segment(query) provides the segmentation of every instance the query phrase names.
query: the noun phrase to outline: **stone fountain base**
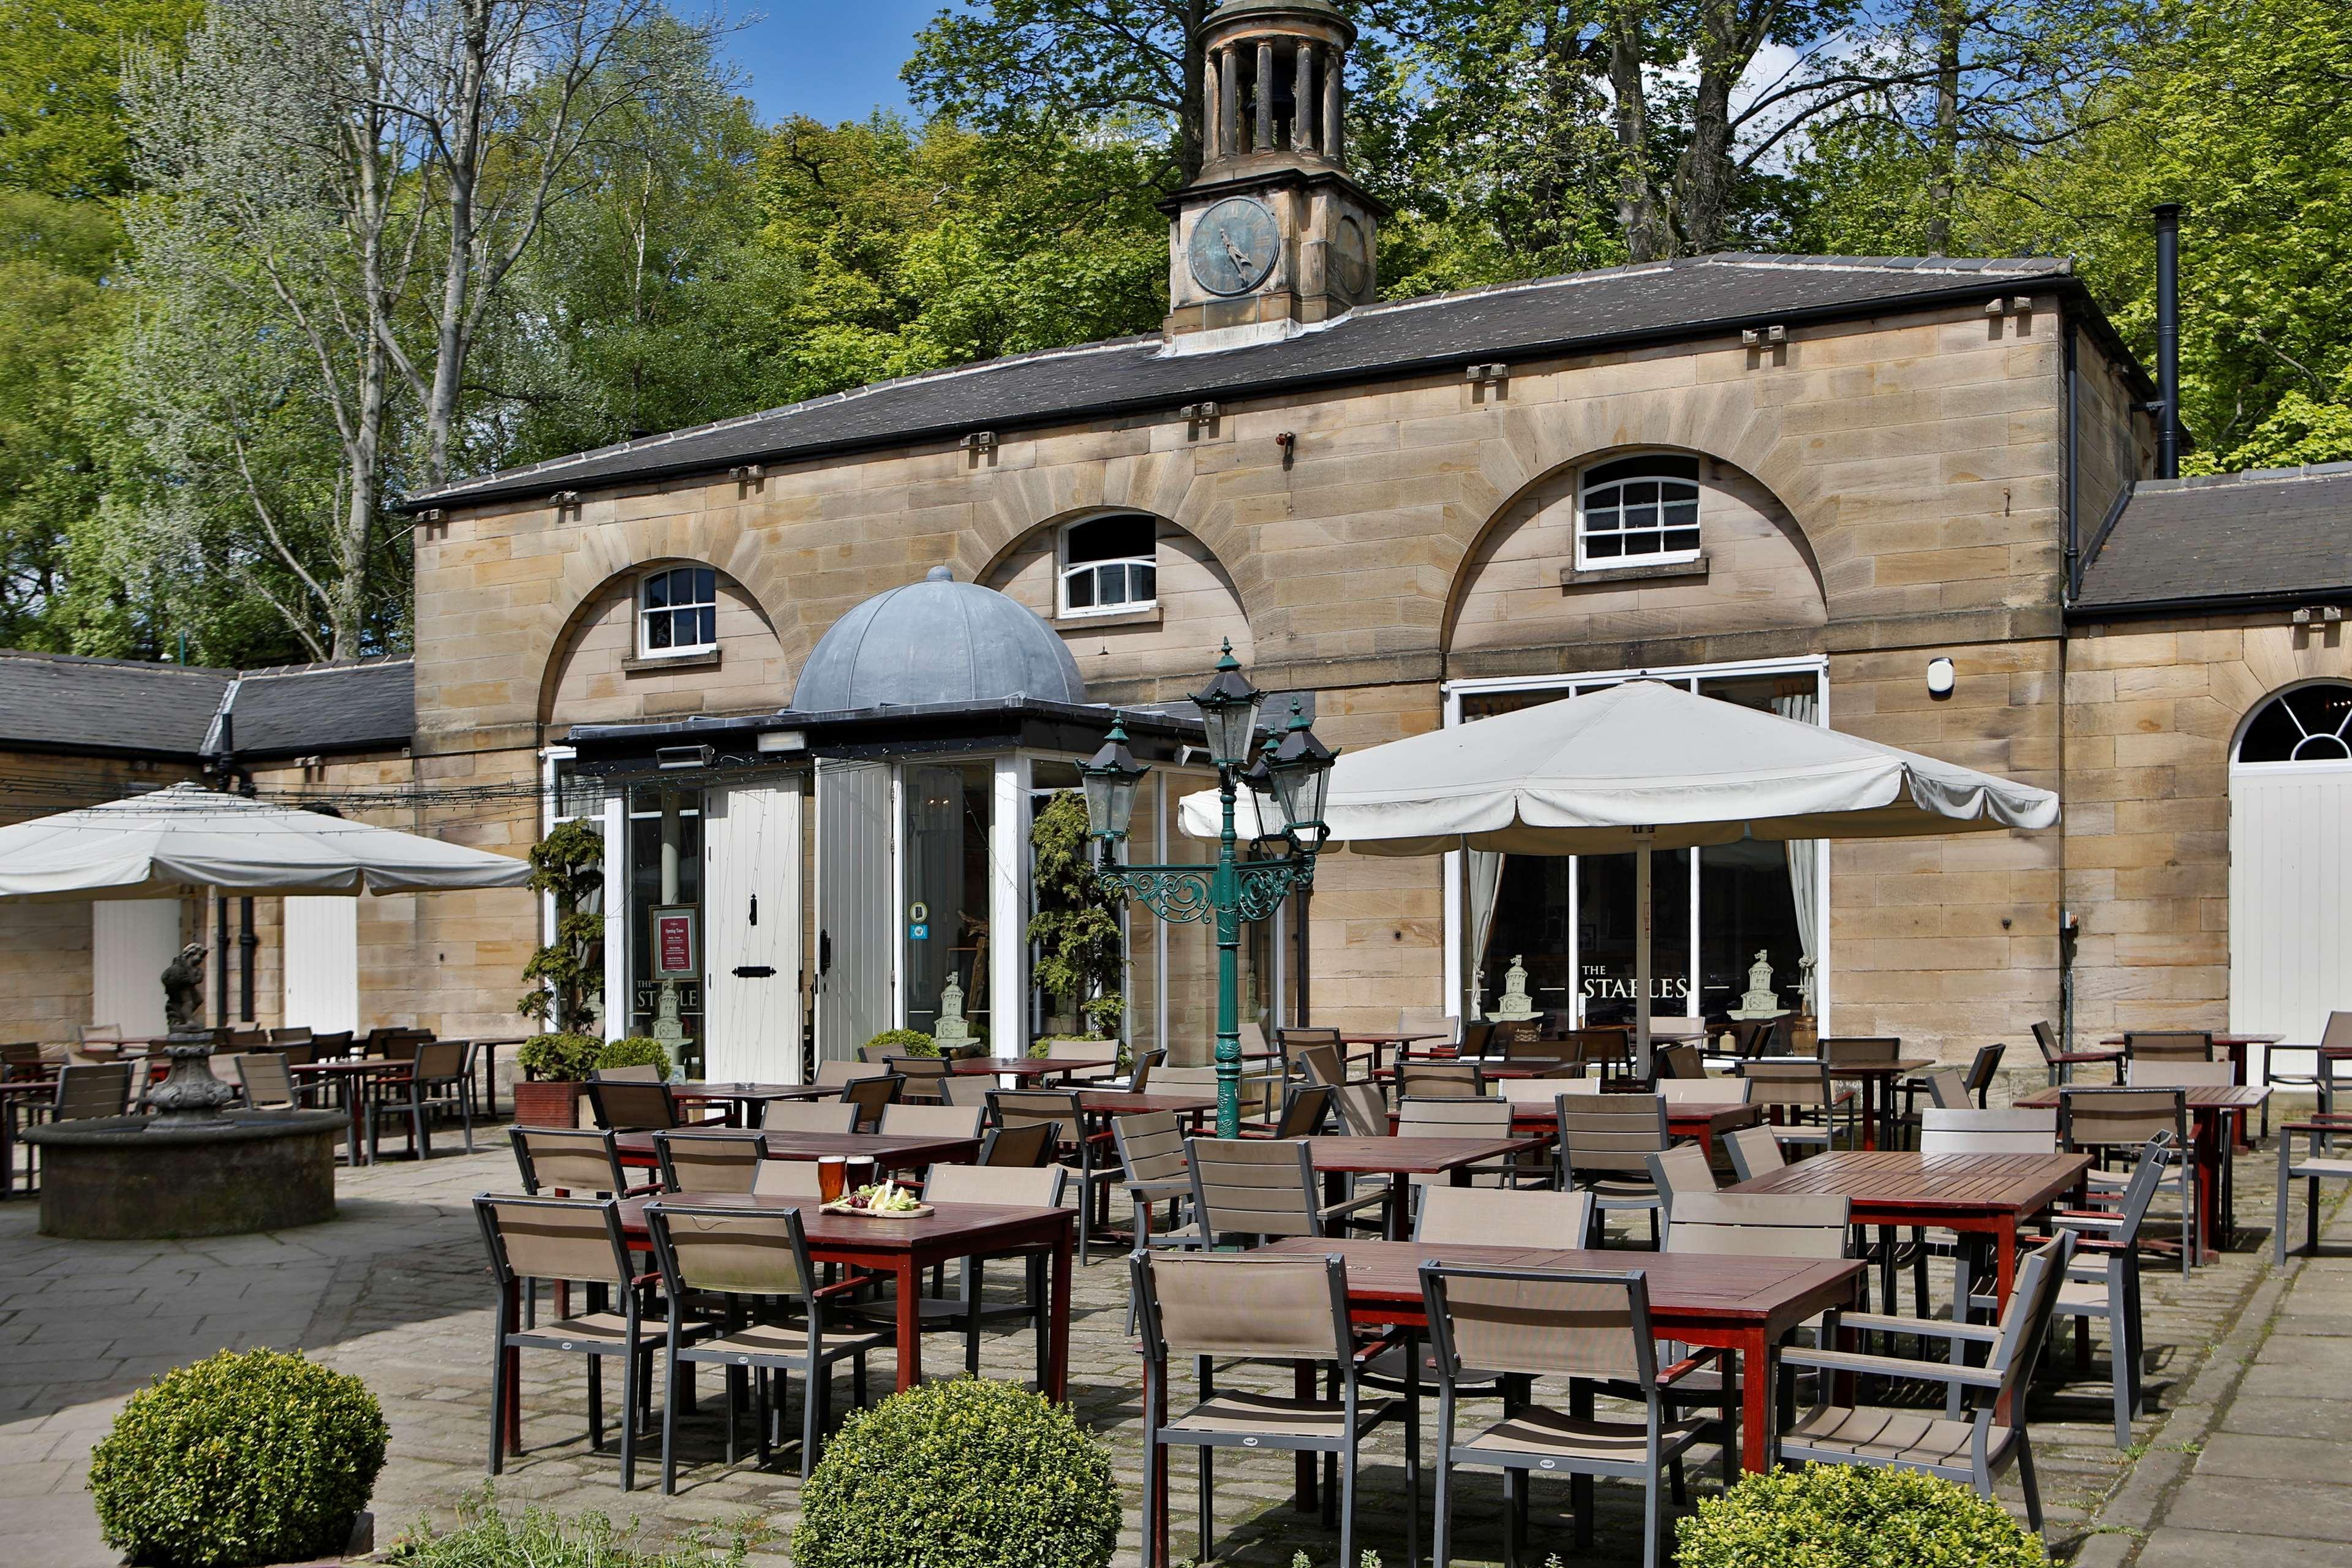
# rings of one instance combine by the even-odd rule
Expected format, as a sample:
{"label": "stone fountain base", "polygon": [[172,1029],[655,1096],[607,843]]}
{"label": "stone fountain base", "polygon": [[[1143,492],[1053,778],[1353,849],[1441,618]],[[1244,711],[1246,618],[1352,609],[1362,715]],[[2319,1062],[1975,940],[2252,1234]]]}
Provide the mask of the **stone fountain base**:
{"label": "stone fountain base", "polygon": [[347,1117],[333,1110],[229,1111],[218,1119],[170,1127],[142,1115],[77,1121],[28,1128],[20,1135],[41,1149],[40,1232],[47,1237],[88,1239],[171,1239],[269,1231],[318,1223],[335,1217],[336,1142],[348,1127]]}

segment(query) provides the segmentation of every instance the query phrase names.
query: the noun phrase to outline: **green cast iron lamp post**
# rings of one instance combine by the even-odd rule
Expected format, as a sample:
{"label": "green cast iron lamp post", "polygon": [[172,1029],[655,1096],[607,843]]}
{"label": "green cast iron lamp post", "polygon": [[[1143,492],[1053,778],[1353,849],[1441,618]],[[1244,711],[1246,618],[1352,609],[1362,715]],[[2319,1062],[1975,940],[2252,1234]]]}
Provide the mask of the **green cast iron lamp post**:
{"label": "green cast iron lamp post", "polygon": [[[1175,924],[1214,920],[1218,949],[1217,1039],[1218,1136],[1238,1137],[1241,1068],[1238,1008],[1238,952],[1241,921],[1265,920],[1291,891],[1311,889],[1316,858],[1328,834],[1322,816],[1335,755],[1315,737],[1297,700],[1286,729],[1252,756],[1264,695],[1243,676],[1227,642],[1208,686],[1191,699],[1200,710],[1216,771],[1223,820],[1214,865],[1121,865],[1115,847],[1129,835],[1138,784],[1147,771],[1129,752],[1122,715],[1117,716],[1103,748],[1082,767],[1091,837],[1098,843],[1097,880],[1108,893],[1139,900],[1159,918]],[[1263,809],[1268,795],[1279,812],[1287,855],[1244,860],[1238,856],[1234,806],[1244,784],[1260,796],[1262,824],[1273,816]]]}

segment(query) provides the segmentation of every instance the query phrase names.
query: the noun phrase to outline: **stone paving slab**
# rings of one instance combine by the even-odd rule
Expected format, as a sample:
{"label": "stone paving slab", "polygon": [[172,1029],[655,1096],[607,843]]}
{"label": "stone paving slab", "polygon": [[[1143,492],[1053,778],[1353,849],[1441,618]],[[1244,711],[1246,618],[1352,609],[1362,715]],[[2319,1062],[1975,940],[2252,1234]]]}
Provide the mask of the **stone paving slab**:
{"label": "stone paving slab", "polygon": [[[111,1568],[81,1489],[88,1452],[129,1393],[156,1373],[221,1348],[295,1347],[367,1379],[383,1402],[394,1441],[375,1504],[383,1540],[419,1517],[445,1522],[484,1479],[491,1301],[470,1195],[513,1186],[511,1157],[488,1138],[480,1153],[338,1172],[342,1215],[332,1224],[278,1235],[174,1244],[61,1244],[35,1236],[31,1204],[0,1204],[0,1250],[14,1266],[0,1279],[0,1470],[12,1532],[32,1563]],[[2293,1266],[2326,1289],[2297,1293],[2278,1318],[2279,1360],[2257,1359],[2244,1316],[2265,1275],[2272,1160],[2262,1154],[2239,1163],[2241,1237],[2234,1251],[2188,1276],[2153,1264],[2145,1275],[2151,1386],[2160,1406],[2137,1422],[2129,1454],[2112,1446],[2103,1333],[2081,1377],[2063,1340],[2032,1407],[2053,1546],[2098,1568],[2140,1554],[2158,1568],[2191,1568],[2228,1524],[2229,1497],[2266,1455],[2238,1437],[2291,1443],[2275,1457],[2305,1466],[2304,1448],[2352,1444],[2352,1414],[2332,1400],[2352,1349],[2333,1319],[2352,1318],[2352,1258]],[[587,1451],[584,1386],[576,1357],[526,1353],[522,1398],[529,1454],[509,1463],[500,1496],[640,1518],[654,1537],[755,1520],[772,1537],[756,1563],[781,1564],[799,1489],[794,1448],[771,1471],[724,1464],[713,1407],[681,1423],[681,1491],[658,1494],[658,1447],[647,1442],[635,1494],[619,1493],[615,1456]],[[1075,1289],[1070,1397],[1082,1420],[1109,1441],[1129,1505],[1125,1561],[1132,1563],[1139,1521],[1139,1363],[1125,1332],[1125,1269],[1101,1254]],[[1289,1461],[1253,1457],[1220,1460],[1216,1514],[1222,1561],[1286,1568],[1296,1549],[1320,1568],[1336,1555],[1336,1534],[1289,1508]],[[1594,1553],[1575,1552],[1564,1489],[1536,1489],[1530,1559],[1638,1561],[1637,1493],[1601,1486]],[[1404,1503],[1398,1429],[1384,1429],[1367,1453],[1357,1539],[1397,1568],[1403,1561]],[[1461,1563],[1498,1558],[1500,1480],[1471,1476],[1457,1490]],[[984,1341],[983,1374],[1025,1381],[1032,1354],[1025,1334]],[[1177,1552],[1197,1551],[1190,1462],[1174,1489]],[[954,1338],[935,1335],[925,1347],[933,1376],[961,1369]],[[2168,1431],[2174,1421],[2192,1426],[2214,1460],[2209,1472]],[[1701,1493],[1717,1485],[1714,1456],[1702,1450],[1691,1478]],[[836,1382],[835,1411],[849,1404],[847,1373]],[[893,1375],[887,1353],[874,1363],[879,1387]],[[1242,1371],[1230,1381],[1244,1386],[1274,1374]]]}

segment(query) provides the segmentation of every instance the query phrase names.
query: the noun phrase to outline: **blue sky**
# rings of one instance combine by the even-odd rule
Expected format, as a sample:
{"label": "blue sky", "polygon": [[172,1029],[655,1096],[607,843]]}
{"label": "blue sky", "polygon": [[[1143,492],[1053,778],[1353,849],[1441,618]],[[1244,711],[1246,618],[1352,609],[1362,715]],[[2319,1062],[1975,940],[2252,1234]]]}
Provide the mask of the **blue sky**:
{"label": "blue sky", "polygon": [[770,121],[798,111],[828,122],[864,117],[877,106],[904,110],[907,97],[897,74],[912,49],[914,33],[953,0],[736,0],[727,9],[738,21],[726,44],[762,118]]}

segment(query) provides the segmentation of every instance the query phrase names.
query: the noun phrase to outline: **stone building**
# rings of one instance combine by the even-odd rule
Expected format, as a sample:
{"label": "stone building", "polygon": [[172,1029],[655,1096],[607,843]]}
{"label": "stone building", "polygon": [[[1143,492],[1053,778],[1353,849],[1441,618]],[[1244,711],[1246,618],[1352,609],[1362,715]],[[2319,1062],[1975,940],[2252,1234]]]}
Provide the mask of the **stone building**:
{"label": "stone building", "polygon": [[[1206,24],[1213,142],[1200,180],[1170,201],[1171,310],[1161,333],[971,364],[456,483],[407,503],[418,520],[413,728],[398,768],[457,834],[513,847],[555,817],[592,817],[606,830],[607,1028],[641,1030],[673,1005],[715,1075],[786,1077],[888,1025],[932,1026],[952,979],[977,1029],[1003,1050],[1069,1024],[1070,999],[1034,995],[1026,954],[1032,820],[1122,708],[1154,773],[1137,817],[1138,858],[1201,856],[1168,828],[1174,796],[1208,782],[1183,700],[1227,639],[1258,685],[1300,702],[1331,746],[1356,748],[1642,675],[2060,790],[2066,816],[2054,832],[1835,846],[1730,845],[1659,866],[1655,1012],[1714,1016],[1738,1004],[1760,950],[1782,1005],[1838,1034],[1887,1034],[1952,1054],[2053,1018],[2086,1036],[2129,1024],[2315,1029],[2342,984],[2352,674],[2336,617],[2352,592],[2352,474],[2333,471],[2155,481],[2156,388],[2064,260],[1708,256],[1374,304],[1377,205],[1349,178],[1339,69],[1352,34],[1324,0],[1234,0]],[[1601,1022],[1631,1016],[1631,858],[1510,858],[1475,900],[1451,863],[1328,857],[1311,899],[1252,933],[1250,1014],[1370,1028],[1491,1000],[1517,956],[1538,1007]],[[510,1009],[530,900],[512,892],[421,909],[401,1011],[455,1033]],[[1206,934],[1131,917],[1126,1033],[1193,1060],[1208,1051]],[[696,943],[664,985],[655,911],[683,912]]]}

